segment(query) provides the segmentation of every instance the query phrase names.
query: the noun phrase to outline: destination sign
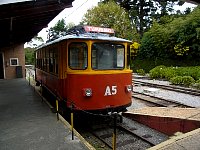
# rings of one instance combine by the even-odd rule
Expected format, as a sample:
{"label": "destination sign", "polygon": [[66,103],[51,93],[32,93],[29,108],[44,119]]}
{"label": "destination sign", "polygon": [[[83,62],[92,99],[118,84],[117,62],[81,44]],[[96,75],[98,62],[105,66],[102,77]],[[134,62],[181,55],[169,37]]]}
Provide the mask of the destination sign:
{"label": "destination sign", "polygon": [[84,26],[85,31],[88,32],[93,32],[106,33],[111,33],[109,34],[114,33],[114,30],[110,28],[94,27],[95,26]]}

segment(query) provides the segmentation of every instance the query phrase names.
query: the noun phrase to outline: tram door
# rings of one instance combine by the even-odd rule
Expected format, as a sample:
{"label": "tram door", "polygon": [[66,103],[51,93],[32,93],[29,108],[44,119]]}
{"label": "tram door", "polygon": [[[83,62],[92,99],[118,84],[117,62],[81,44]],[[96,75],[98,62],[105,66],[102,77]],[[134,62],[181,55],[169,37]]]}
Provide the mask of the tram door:
{"label": "tram door", "polygon": [[0,79],[4,79],[4,73],[3,60],[3,55],[4,54],[0,53]]}

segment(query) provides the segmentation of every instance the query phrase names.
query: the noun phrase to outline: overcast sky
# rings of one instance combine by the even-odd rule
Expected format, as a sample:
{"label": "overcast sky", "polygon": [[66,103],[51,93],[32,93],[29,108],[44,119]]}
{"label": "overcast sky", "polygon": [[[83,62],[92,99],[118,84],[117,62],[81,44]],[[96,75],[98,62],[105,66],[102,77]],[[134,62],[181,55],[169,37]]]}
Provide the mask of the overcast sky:
{"label": "overcast sky", "polygon": [[[81,21],[83,16],[87,11],[87,10],[93,8],[91,7],[97,6],[98,2],[100,2],[100,0],[76,0],[72,3],[73,7],[69,8],[67,8],[64,10],[55,18],[48,24],[48,28],[44,28],[41,32],[39,32],[38,36],[41,36],[46,42],[47,34],[46,30],[49,28],[54,26],[60,19],[64,18],[66,23],[67,24],[71,22],[72,22],[76,25],[78,25],[80,21]],[[195,7],[195,5],[189,3],[185,3],[183,6],[179,7],[178,7],[175,9],[185,10],[185,8],[190,7]]]}
{"label": "overcast sky", "polygon": [[48,28],[44,28],[41,32],[38,33],[38,36],[41,36],[46,42],[47,34],[46,30],[49,28],[54,26],[58,21],[59,20],[63,18],[65,19],[66,24],[72,22],[76,25],[78,25],[80,21],[81,21],[83,16],[87,11],[87,10],[92,8],[93,7],[98,5],[98,2],[100,2],[100,0],[76,0],[72,3],[73,7],[64,9],[60,14],[56,17],[48,24]]}

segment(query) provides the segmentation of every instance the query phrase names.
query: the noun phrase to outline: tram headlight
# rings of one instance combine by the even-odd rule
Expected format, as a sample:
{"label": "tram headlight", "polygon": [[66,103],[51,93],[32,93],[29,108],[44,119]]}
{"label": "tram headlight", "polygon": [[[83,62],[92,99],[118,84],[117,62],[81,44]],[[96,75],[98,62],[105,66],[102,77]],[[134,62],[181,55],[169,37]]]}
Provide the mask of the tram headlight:
{"label": "tram headlight", "polygon": [[89,97],[92,96],[92,89],[90,88],[86,88],[84,89],[83,90],[83,96]]}
{"label": "tram headlight", "polygon": [[126,92],[128,93],[132,92],[133,87],[131,86],[133,85],[126,85],[125,88]]}

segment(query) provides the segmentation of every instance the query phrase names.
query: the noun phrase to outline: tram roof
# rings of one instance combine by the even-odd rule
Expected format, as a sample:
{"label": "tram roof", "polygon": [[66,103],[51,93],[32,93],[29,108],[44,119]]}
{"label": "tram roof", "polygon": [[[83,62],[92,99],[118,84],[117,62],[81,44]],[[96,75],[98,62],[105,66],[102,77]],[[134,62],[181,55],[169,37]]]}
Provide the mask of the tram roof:
{"label": "tram roof", "polygon": [[52,44],[58,43],[65,40],[77,39],[88,40],[97,40],[106,41],[121,42],[125,42],[132,43],[132,41],[121,38],[119,38],[112,36],[106,36],[98,35],[98,32],[97,34],[93,34],[90,33],[86,34],[75,35],[77,34],[70,35],[67,35],[62,37],[55,40],[42,45],[37,48],[37,50],[44,47],[48,46]]}

